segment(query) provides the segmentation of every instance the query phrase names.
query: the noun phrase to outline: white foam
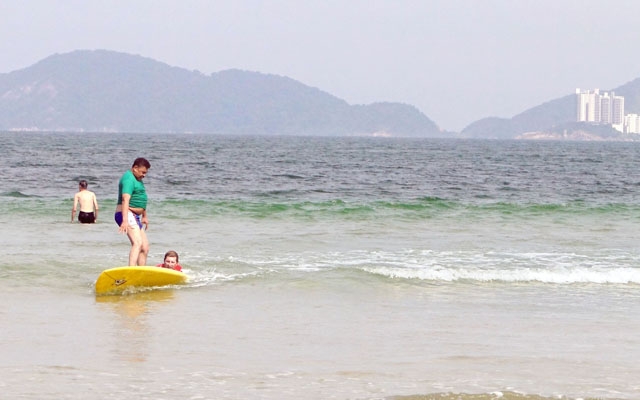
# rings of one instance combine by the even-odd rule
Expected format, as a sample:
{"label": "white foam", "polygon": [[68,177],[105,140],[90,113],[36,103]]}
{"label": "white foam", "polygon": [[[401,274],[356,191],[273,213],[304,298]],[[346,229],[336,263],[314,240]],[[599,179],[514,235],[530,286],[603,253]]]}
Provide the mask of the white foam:
{"label": "white foam", "polygon": [[429,252],[426,257],[417,257],[412,261],[399,266],[386,264],[362,267],[364,271],[393,278],[416,279],[448,282],[465,280],[483,282],[536,282],[560,284],[585,283],[608,284],[640,284],[640,268],[636,268],[637,262],[633,257],[610,254],[588,255],[553,253],[493,253],[453,252],[441,253]]}
{"label": "white foam", "polygon": [[536,282],[556,284],[590,283],[599,284],[640,284],[640,260],[636,254],[622,254],[612,251],[595,254],[556,253],[544,252],[511,253],[507,252],[446,251],[440,252],[428,250],[376,251],[360,251],[321,253],[314,252],[281,254],[272,257],[248,258],[236,258],[227,260],[228,264],[216,270],[196,274],[196,280],[204,282],[236,280],[293,271],[303,273],[340,269],[365,272],[394,279],[414,279],[439,282],[469,281],[474,282]]}

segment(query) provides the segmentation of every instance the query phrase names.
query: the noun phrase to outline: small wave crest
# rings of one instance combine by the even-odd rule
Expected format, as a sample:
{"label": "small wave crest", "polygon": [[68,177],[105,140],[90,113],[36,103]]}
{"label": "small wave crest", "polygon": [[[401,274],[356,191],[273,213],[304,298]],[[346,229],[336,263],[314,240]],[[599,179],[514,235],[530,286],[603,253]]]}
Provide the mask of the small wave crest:
{"label": "small wave crest", "polygon": [[0,194],[3,197],[16,198],[22,198],[39,197],[37,196],[31,196],[23,193],[19,191],[7,191],[9,192],[4,192],[0,193]]}
{"label": "small wave crest", "polygon": [[535,282],[557,284],[572,284],[583,283],[606,284],[640,284],[640,271],[628,268],[615,268],[608,270],[594,270],[587,268],[576,268],[568,271],[535,269],[527,269],[505,270],[498,269],[490,270],[482,270],[467,268],[442,268],[420,269],[408,269],[381,267],[363,268],[367,272],[391,278],[414,279],[429,281],[454,282],[459,281],[520,283]]}
{"label": "small wave crest", "polygon": [[269,272],[261,269],[257,269],[241,271],[225,270],[216,268],[212,269],[210,268],[202,270],[192,269],[185,269],[183,271],[189,278],[187,284],[188,287],[199,287],[227,283],[237,281],[244,281],[248,279],[258,278]]}
{"label": "small wave crest", "polygon": [[[404,220],[408,218],[415,220],[433,219],[502,217],[531,219],[546,216],[550,218],[578,215],[583,216],[609,214],[613,215],[638,213],[638,207],[625,204],[587,204],[581,201],[566,203],[539,203],[525,204],[502,202],[487,202],[483,204],[471,204],[434,197],[426,197],[414,199],[394,200],[355,201],[346,199],[291,201],[280,198],[280,195],[297,194],[286,190],[276,190],[252,199],[198,200],[169,197],[153,205],[160,212],[166,211],[170,215],[178,206],[185,214],[199,217],[203,215],[235,215],[252,218],[295,218],[367,220],[382,218]],[[26,196],[19,192],[10,192],[3,195],[17,197]]]}
{"label": "small wave crest", "polygon": [[458,252],[425,250],[407,250],[403,251],[355,251],[347,252],[283,254],[267,259],[235,258],[219,265],[215,270],[195,271],[192,280],[194,286],[256,278],[261,279],[271,278],[282,279],[293,276],[307,276],[311,279],[322,279],[320,274],[328,271],[346,277],[362,273],[391,280],[399,279],[435,283],[465,282],[470,283],[486,283],[491,282],[510,283],[577,284],[640,284],[640,268],[635,267],[640,261],[637,257],[626,254],[595,254],[591,255],[552,253],[511,253],[462,251]]}
{"label": "small wave crest", "polygon": [[394,279],[415,279],[424,281],[445,282],[483,282],[525,283],[532,282],[555,284],[640,284],[640,268],[636,268],[637,260],[624,256],[607,254],[590,256],[574,254],[538,253],[521,253],[517,254],[503,253],[443,252],[445,253],[430,252],[399,264],[395,262],[368,266],[363,266],[362,271]]}

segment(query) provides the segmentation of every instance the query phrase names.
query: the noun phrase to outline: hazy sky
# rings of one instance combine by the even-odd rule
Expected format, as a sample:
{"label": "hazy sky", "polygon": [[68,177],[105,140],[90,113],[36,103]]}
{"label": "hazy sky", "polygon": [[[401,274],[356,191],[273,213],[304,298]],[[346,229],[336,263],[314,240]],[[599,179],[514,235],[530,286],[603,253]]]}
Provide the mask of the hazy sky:
{"label": "hazy sky", "polygon": [[402,102],[416,106],[443,129],[458,131],[476,120],[490,116],[511,117],[529,108],[574,92],[576,87],[612,89],[640,76],[640,53],[638,46],[640,27],[640,0],[274,0],[270,1],[248,0],[21,0],[0,2],[0,74],[28,67],[50,55],[81,49],[105,49],[141,55],[172,65],[209,74],[217,71],[234,68],[286,76],[334,95],[352,104],[366,104],[378,101]]}

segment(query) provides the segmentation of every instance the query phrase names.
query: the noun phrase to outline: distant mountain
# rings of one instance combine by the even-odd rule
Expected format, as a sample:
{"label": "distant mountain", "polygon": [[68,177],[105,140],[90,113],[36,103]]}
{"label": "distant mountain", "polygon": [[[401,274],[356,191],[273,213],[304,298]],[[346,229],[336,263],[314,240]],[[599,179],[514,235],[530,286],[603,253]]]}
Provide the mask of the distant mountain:
{"label": "distant mountain", "polygon": [[325,135],[329,136],[366,135],[431,137],[448,136],[435,123],[413,106],[396,103],[377,103],[369,105],[350,105],[339,98],[286,77],[236,70],[228,70],[208,75],[172,66],[140,56],[102,50],[92,51],[83,50],[53,55],[28,68],[0,75],[0,130],[21,130],[166,133],[194,132],[226,134],[297,135]]}
{"label": "distant mountain", "polygon": [[[594,140],[621,140],[638,139],[633,135],[620,133],[609,126],[598,125],[576,122],[576,95],[572,94],[545,103],[525,111],[509,119],[495,117],[482,119],[471,124],[462,130],[458,136],[468,138],[523,139],[535,139]],[[608,90],[625,97],[625,113],[640,113],[640,78],[614,89]]]}
{"label": "distant mountain", "polygon": [[527,132],[547,130],[559,124],[564,124],[571,121],[575,121],[576,117],[576,110],[575,95],[570,95],[543,104],[523,112],[510,119],[498,118],[493,117],[480,120],[473,123],[464,129],[460,134],[462,137],[483,138],[512,139],[522,134]]}

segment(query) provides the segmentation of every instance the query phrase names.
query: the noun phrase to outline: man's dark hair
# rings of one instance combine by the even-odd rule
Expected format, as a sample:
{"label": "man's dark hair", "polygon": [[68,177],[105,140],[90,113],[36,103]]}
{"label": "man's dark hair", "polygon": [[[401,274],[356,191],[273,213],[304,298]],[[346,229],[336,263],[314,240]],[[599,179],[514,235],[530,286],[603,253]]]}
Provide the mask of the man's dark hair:
{"label": "man's dark hair", "polygon": [[151,166],[149,162],[146,158],[138,157],[140,158],[136,158],[133,163],[132,168],[136,166],[145,166],[148,170]]}

